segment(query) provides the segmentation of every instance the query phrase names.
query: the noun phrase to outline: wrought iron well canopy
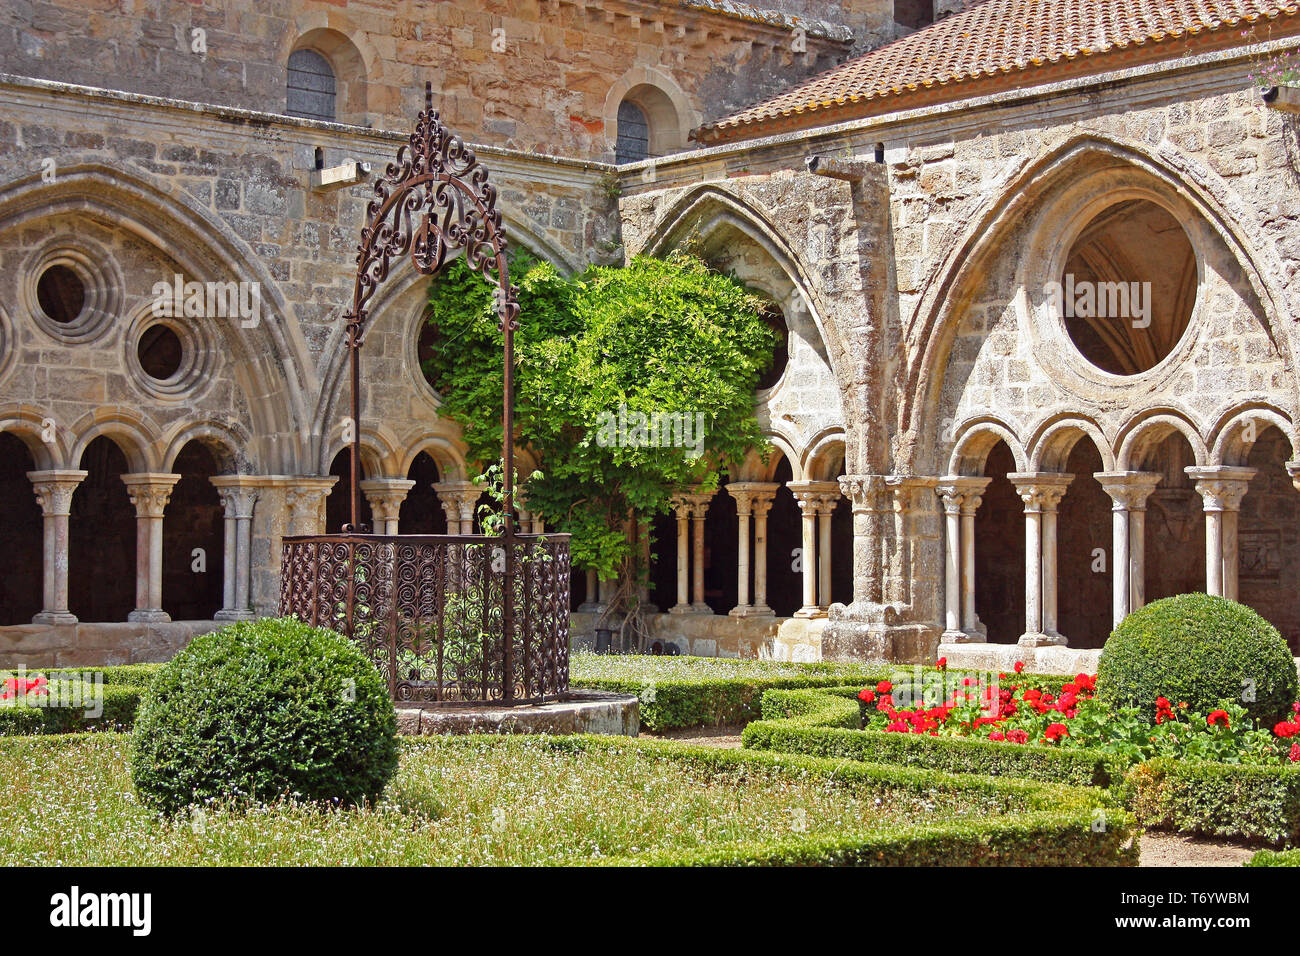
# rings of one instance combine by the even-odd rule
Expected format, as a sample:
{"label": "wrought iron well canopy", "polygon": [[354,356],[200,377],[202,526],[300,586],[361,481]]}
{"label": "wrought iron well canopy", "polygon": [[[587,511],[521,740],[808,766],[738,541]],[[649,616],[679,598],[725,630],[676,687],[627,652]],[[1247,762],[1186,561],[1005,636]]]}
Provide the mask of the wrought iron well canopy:
{"label": "wrought iron well canopy", "polygon": [[[433,107],[431,84],[426,84],[424,106],[414,131],[375,186],[360,241],[352,307],[345,315],[351,375],[350,520],[341,534],[284,538],[280,612],[338,629],[360,643],[386,675],[395,698],[443,703],[491,700],[514,703],[552,699],[568,692],[569,555],[567,535],[517,535],[514,510],[513,395],[514,338],[519,314],[517,290],[509,280],[506,239],[495,190],[473,150],[444,126]],[[361,395],[360,352],[368,327],[370,301],[395,264],[408,256],[418,273],[433,276],[462,253],[468,266],[496,286],[495,300],[503,342],[503,535],[371,536],[360,521]]]}

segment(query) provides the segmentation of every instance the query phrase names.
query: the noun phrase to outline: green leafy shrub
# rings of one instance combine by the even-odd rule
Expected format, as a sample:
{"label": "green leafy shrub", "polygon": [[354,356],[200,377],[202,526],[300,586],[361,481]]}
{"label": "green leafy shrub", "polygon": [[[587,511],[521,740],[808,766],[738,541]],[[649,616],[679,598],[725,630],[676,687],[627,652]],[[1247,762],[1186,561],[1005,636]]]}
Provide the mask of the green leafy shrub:
{"label": "green leafy shrub", "polygon": [[1159,758],[1133,767],[1126,776],[1129,804],[1142,826],[1210,836],[1231,837],[1280,843],[1300,841],[1300,767],[1243,766]]}
{"label": "green leafy shrub", "polygon": [[1163,696],[1175,703],[1184,702],[1203,713],[1219,706],[1224,701],[1241,701],[1249,714],[1267,726],[1287,714],[1297,695],[1297,674],[1294,658],[1278,631],[1254,610],[1226,599],[1202,594],[1184,594],[1154,602],[1130,614],[1112,634],[1101,654],[1098,673],[1098,696],[1113,705],[1131,705],[1154,710],[1156,699]]}
{"label": "green leafy shrub", "polygon": [[133,777],[142,802],[168,813],[206,799],[269,801],[282,797],[350,804],[376,799],[397,767],[396,717],[382,677],[357,647],[338,634],[291,619],[264,619],[239,623],[199,637],[157,672],[143,701],[135,729]]}
{"label": "green leafy shrub", "polygon": [[1255,853],[1250,860],[1246,862],[1245,866],[1252,867],[1300,867],[1300,848],[1280,851],[1262,850]]}

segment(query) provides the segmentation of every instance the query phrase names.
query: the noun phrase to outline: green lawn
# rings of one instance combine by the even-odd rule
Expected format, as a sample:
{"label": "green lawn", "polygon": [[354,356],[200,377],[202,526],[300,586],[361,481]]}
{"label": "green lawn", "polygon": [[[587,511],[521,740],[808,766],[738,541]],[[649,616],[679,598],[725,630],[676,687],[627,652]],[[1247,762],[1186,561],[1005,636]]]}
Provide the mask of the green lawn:
{"label": "green lawn", "polygon": [[706,750],[669,743],[613,739],[504,737],[438,738],[406,744],[399,772],[380,807],[362,810],[321,810],[283,804],[241,812],[217,808],[170,821],[154,815],[138,804],[128,771],[129,736],[103,733],[60,737],[8,738],[0,742],[6,773],[0,787],[0,865],[462,865],[591,862],[612,857],[714,850],[741,842],[752,845],[876,835],[885,838],[910,825],[975,827],[1047,797],[914,775],[897,786],[844,772],[839,762]]}
{"label": "green lawn", "polygon": [[824,678],[829,682],[838,679],[847,684],[858,678],[874,677],[882,673],[904,669],[889,664],[817,663],[793,663],[768,660],[679,656],[633,655],[607,655],[578,651],[571,655],[570,669],[571,681],[575,684],[599,681],[626,680],[650,683],[680,681]]}

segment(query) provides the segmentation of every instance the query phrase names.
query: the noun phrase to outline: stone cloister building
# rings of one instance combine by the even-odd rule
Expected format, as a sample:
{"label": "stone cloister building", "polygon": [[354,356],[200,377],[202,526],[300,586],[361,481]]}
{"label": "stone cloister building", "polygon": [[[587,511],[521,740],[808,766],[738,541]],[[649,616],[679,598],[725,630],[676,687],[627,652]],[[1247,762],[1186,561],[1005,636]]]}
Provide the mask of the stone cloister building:
{"label": "stone cloister building", "polygon": [[[1300,648],[1296,339],[1300,146],[1290,90],[1261,95],[1260,60],[1300,48],[1300,6],[1280,0],[837,0],[833,2],[701,0],[407,0],[172,3],[138,0],[88,12],[70,0],[9,6],[0,13],[0,476],[8,510],[0,591],[0,664],[98,663],[164,657],[199,629],[276,610],[280,538],[339,529],[346,507],[347,389],[342,321],[370,179],[395,152],[430,80],[445,121],[472,141],[499,186],[511,240],[565,270],[688,246],[769,298],[787,337],[755,403],[771,451],[729,466],[722,491],[683,495],[654,525],[654,633],[691,653],[961,661],[1059,668],[1087,661],[1124,613],[1163,595],[1202,589],[1252,604]],[[406,268],[380,290],[364,355],[363,490],[376,530],[423,534],[474,529],[477,471],[419,364],[439,344],[426,319],[426,280]],[[579,634],[609,587],[579,574],[573,587]]]}

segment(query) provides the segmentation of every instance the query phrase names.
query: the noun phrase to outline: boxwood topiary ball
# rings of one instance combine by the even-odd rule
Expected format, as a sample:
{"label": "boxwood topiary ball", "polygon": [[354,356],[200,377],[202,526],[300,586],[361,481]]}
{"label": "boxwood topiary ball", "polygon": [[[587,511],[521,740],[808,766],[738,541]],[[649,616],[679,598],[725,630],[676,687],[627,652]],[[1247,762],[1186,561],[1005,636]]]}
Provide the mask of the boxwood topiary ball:
{"label": "boxwood topiary ball", "polygon": [[242,802],[270,802],[282,797],[347,805],[377,799],[397,767],[396,717],[382,676],[356,646],[338,634],[291,618],[240,622],[198,637],[156,674],[140,706],[134,732],[132,776],[142,803],[168,813],[214,798]]}
{"label": "boxwood topiary ball", "polygon": [[1220,597],[1193,592],[1156,601],[1128,615],[1105,644],[1099,663],[1097,689],[1100,699],[1119,705],[1136,705],[1152,711],[1157,697],[1163,696],[1175,703],[1184,701],[1204,713],[1224,700],[1239,701],[1253,716],[1269,726],[1286,714],[1297,695],[1297,673],[1294,658],[1278,630],[1251,608]]}

